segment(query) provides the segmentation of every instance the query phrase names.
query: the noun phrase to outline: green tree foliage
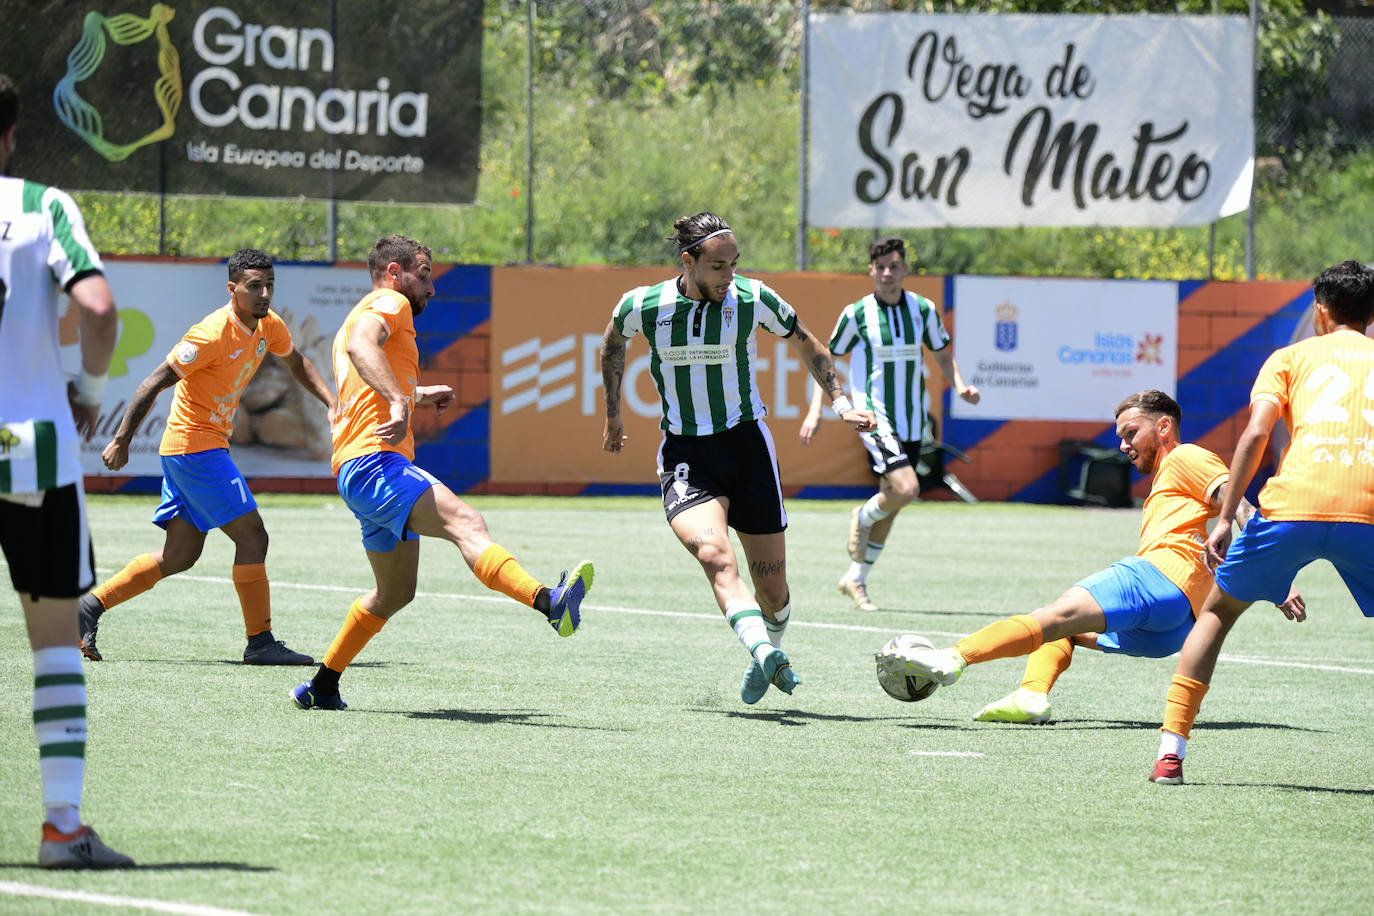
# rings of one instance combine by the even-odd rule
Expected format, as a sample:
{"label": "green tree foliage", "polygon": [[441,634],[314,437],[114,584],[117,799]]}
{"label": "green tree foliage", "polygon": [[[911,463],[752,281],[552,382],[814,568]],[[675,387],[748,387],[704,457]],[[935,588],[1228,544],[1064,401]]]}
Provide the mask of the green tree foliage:
{"label": "green tree foliage", "polygon": [[[363,260],[373,238],[396,230],[424,239],[444,260],[491,263],[523,262],[526,250],[526,209],[533,184],[534,260],[562,264],[652,264],[672,261],[663,239],[676,216],[702,209],[719,211],[739,227],[745,267],[757,270],[789,269],[796,260],[801,4],[748,0],[536,0],[534,43],[534,175],[526,174],[526,5],[524,0],[486,0],[481,175],[476,203],[463,208],[339,203],[336,246],[342,260]],[[1301,0],[1265,0],[1261,20],[1257,119],[1261,164],[1256,193],[1259,271],[1264,276],[1307,277],[1335,260],[1368,252],[1374,239],[1360,204],[1374,188],[1374,153],[1335,146],[1310,100],[1324,92],[1327,65],[1339,37],[1329,17],[1305,13]],[[1208,275],[1208,230],[1097,229],[898,230],[914,241],[924,271],[946,272],[1182,278]],[[319,202],[172,198],[165,202],[161,232],[156,198],[85,193],[81,196],[96,243],[106,252],[219,256],[250,243],[286,259],[324,260],[328,253],[325,205]],[[1248,0],[946,0],[813,0],[812,10],[901,10],[938,13],[1079,13],[1248,14]],[[808,236],[809,267],[846,272],[863,267],[871,232],[811,227]],[[1217,224],[1214,264],[1217,277],[1242,278],[1244,216]]]}

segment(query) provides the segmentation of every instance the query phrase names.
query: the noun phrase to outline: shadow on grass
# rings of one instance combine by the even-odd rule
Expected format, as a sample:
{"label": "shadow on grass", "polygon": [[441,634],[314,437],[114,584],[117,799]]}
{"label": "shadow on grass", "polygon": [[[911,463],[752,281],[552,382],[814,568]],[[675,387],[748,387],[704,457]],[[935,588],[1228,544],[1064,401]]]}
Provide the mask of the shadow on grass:
{"label": "shadow on grass", "polygon": [[1190,781],[1184,785],[1215,787],[1264,788],[1282,789],[1294,791],[1369,797],[1374,796],[1374,789],[1360,789],[1302,785],[1279,783],[1242,783],[1195,781]]}
{"label": "shadow on grass", "polygon": [[[1081,730],[1131,730],[1138,729],[1159,730],[1160,721],[1095,719],[1067,720],[1053,719],[1046,723],[1035,725],[997,722],[975,723],[989,728],[1006,727],[1011,730],[1051,732]],[[1325,730],[1308,728],[1288,724],[1259,722],[1236,721],[1232,722],[1209,722],[1205,725],[1195,726],[1196,730],[1222,731],[1259,729],[1302,732],[1314,734],[1329,733]]]}
{"label": "shadow on grass", "polygon": [[[156,665],[191,666],[231,666],[240,668],[262,670],[286,670],[313,671],[319,666],[317,661],[301,665],[247,665],[240,659],[174,659],[152,658],[128,658],[114,660]],[[415,662],[371,661],[351,662],[348,668],[374,668],[381,669],[419,664]],[[106,661],[94,664],[106,664]]]}
{"label": "shadow on grass", "polygon": [[[278,872],[277,868],[268,866],[252,865],[244,863],[216,861],[203,861],[201,862],[173,862],[149,864],[137,864],[130,868],[116,869],[86,870],[88,873],[92,871],[122,871],[126,872],[204,870],[209,871],[226,871],[260,873]],[[30,862],[24,863],[0,862],[0,870],[9,869],[19,869],[40,870],[50,873],[49,869],[41,869],[36,863]]]}
{"label": "shadow on grass", "polygon": [[549,728],[558,728],[612,732],[625,732],[629,729],[605,727],[553,721],[540,721],[564,718],[553,714],[522,710],[500,711],[486,711],[451,709],[440,709],[431,711],[381,710],[359,710],[363,712],[372,712],[390,715],[398,715],[417,720],[436,720],[460,722],[480,725],[507,724]]}
{"label": "shadow on grass", "polygon": [[907,727],[948,728],[952,726],[910,722],[900,717],[880,716],[876,717],[818,713],[799,710],[778,710],[774,711],[729,709],[713,709],[693,706],[689,711],[716,714],[727,718],[742,719],[774,723],[789,726],[802,726],[815,722],[861,723],[890,722]]}

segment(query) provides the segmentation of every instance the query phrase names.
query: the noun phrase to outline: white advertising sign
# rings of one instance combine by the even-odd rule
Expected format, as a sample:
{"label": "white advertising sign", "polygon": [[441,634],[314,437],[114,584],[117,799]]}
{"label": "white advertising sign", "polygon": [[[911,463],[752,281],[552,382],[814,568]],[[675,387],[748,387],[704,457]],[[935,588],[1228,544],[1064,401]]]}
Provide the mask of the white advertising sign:
{"label": "white advertising sign", "polygon": [[1249,21],[1235,17],[1048,15],[928,15],[913,13],[815,14],[811,32],[809,220],[815,225],[839,227],[1034,226],[1180,226],[1205,224],[1247,208],[1253,168],[1253,70]]}
{"label": "white advertising sign", "polygon": [[[110,442],[138,385],[155,370],[191,326],[229,301],[226,266],[222,263],[179,263],[106,260],[104,270],[119,309],[120,331],[95,436],[81,446],[83,470],[89,475],[161,476],[158,450],[174,391],[163,390],[133,436],[128,464],[115,473],[104,469],[100,451]],[[232,458],[240,470],[247,476],[329,477],[330,437],[325,407],[295,381],[280,359],[266,358],[243,394],[234,422]],[[279,264],[276,268],[273,308],[287,324],[296,347],[332,385],[331,352],[333,337],[350,309],[372,288],[366,268]],[[70,342],[63,350],[64,367],[74,375],[80,367],[79,347]]]}
{"label": "white advertising sign", "polygon": [[1155,389],[1174,395],[1177,371],[1177,283],[1170,281],[1005,278],[960,276],[954,280],[955,358],[965,379],[980,389],[982,397],[977,405],[951,398],[951,416],[966,419],[1020,419],[1110,422],[1113,408],[1121,399],[1140,390]]}

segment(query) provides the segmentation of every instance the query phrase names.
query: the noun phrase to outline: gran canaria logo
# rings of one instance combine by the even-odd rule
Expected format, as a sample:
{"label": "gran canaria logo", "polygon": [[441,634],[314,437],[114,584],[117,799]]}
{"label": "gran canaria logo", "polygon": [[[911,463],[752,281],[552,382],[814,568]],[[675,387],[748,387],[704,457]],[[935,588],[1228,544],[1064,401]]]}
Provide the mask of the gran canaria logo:
{"label": "gran canaria logo", "polygon": [[[84,20],[81,37],[67,57],[67,72],[54,90],[53,100],[58,116],[64,124],[108,161],[119,163],[140,147],[171,137],[175,129],[175,117],[183,97],[179,56],[170,39],[167,24],[176,13],[171,7],[158,3],[152,7],[147,18],[128,13],[107,17],[95,11],[88,12]],[[99,111],[78,93],[78,84],[95,74],[106,55],[106,35],[118,45],[133,45],[155,36],[158,44],[158,77],[153,86],[154,100],[162,116],[162,124],[144,136],[130,143],[114,143],[105,137],[104,121]]]}

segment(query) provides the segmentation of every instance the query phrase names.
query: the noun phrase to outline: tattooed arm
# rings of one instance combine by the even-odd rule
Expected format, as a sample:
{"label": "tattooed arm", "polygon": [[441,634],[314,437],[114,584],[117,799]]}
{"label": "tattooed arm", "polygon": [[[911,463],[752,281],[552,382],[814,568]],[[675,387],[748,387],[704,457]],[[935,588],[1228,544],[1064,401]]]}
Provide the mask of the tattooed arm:
{"label": "tattooed arm", "polygon": [[801,355],[803,363],[808,369],[824,394],[833,403],[840,398],[840,406],[848,408],[837,412],[842,420],[859,432],[868,432],[876,428],[876,422],[872,413],[855,409],[850,405],[837,375],[830,352],[805,326],[798,317],[792,336],[787,338],[795,350]]}
{"label": "tattooed arm", "polygon": [[605,410],[606,418],[603,439],[603,450],[619,455],[627,438],[625,434],[620,410],[621,402],[621,390],[625,372],[627,338],[620,334],[612,321],[608,325],[604,334],[601,349],[601,364],[605,396]]}

